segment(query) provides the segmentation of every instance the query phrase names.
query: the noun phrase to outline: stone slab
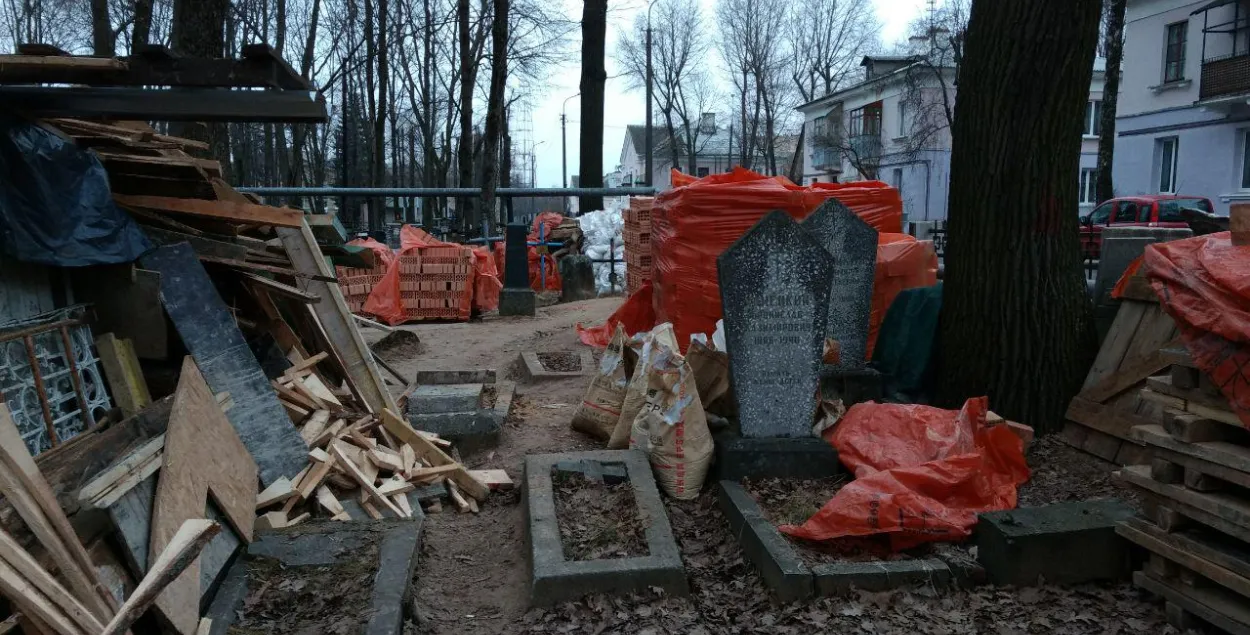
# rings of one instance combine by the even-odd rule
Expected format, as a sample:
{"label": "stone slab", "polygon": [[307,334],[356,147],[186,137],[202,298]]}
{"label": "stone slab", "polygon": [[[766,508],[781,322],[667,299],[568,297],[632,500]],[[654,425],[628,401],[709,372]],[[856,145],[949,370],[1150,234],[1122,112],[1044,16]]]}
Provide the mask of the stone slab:
{"label": "stone slab", "polygon": [[718,487],[718,501],[743,552],[760,573],[766,585],[778,599],[787,602],[805,599],[813,595],[814,581],[812,572],[803,562],[788,541],[764,515],[762,510],[751,495],[737,481],[721,480]]}
{"label": "stone slab", "polygon": [[[515,394],[515,382],[501,382],[495,385],[496,395],[495,404],[490,408],[480,408],[478,400],[474,397],[472,409],[467,411],[430,413],[421,409],[423,401],[410,399],[408,403],[408,420],[415,429],[433,433],[455,444],[462,455],[467,455],[497,446]],[[441,386],[428,386],[435,389]]]}
{"label": "stone slab", "polygon": [[245,555],[232,566],[206,615],[213,620],[211,635],[223,635],[232,631],[231,626],[238,617],[249,591],[248,562],[260,558],[275,560],[286,569],[297,571],[304,567],[360,567],[358,552],[372,540],[378,544],[378,555],[369,606],[343,608],[356,614],[369,616],[360,632],[370,635],[399,635],[402,631],[405,599],[409,592],[418,559],[422,523],[391,521],[343,522],[326,520],[305,522],[290,528],[260,531]]}
{"label": "stone slab", "polygon": [[483,384],[425,384],[417,387],[410,396],[408,401],[410,410],[424,414],[471,412],[478,410],[483,389]]}
{"label": "stone slab", "polygon": [[234,404],[226,414],[244,444],[255,460],[263,485],[268,486],[281,477],[292,477],[306,466],[308,448],[285,411],[227,307],[189,245],[182,243],[158,248],[142,257],[143,266],[161,273],[160,297],[167,313],[214,394],[229,392]]}
{"label": "stone slab", "polygon": [[834,260],[834,265],[827,308],[828,312],[825,336],[836,340],[840,347],[839,368],[863,368],[867,362],[869,324],[877,254],[878,232],[838,200],[830,198],[803,221],[801,226],[813,234]]}
{"label": "stone slab", "polygon": [[417,372],[415,380],[418,385],[435,384],[496,384],[497,374],[494,369],[469,369],[467,370],[422,370]]}
{"label": "stone slab", "polygon": [[[503,279],[505,291],[512,290],[529,289],[528,233],[530,228],[524,223],[509,223],[505,228],[505,246]],[[502,302],[501,301],[501,315],[507,315],[502,312]]]}
{"label": "stone slab", "polygon": [[[534,455],[525,457],[525,508],[529,557],[532,568],[530,598],[532,606],[543,606],[576,599],[586,595],[604,593],[620,594],[642,592],[657,586],[672,596],[685,596],[689,590],[678,548],[646,454],[638,450],[606,451]],[[627,471],[641,518],[650,521],[645,531],[649,552],[649,556],[585,561],[570,561],[565,559],[556,516],[552,476],[553,468],[562,462],[578,462],[588,460],[610,465],[623,465]]]}
{"label": "stone slab", "polygon": [[526,316],[533,317],[536,313],[536,306],[537,300],[535,292],[530,288],[517,289],[505,288],[500,291],[498,310],[501,316]]}
{"label": "stone slab", "polygon": [[592,351],[582,349],[579,353],[579,359],[581,363],[581,369],[572,371],[559,371],[547,370],[542,364],[536,352],[524,352],[520,354],[520,363],[530,380],[537,380],[556,379],[585,376],[594,373],[595,365]]}
{"label": "stone slab", "polygon": [[822,596],[834,596],[846,594],[856,589],[877,592],[923,583],[938,588],[949,586],[952,580],[952,573],[947,564],[937,559],[913,559],[909,560],[833,563],[818,565],[812,568],[817,593]]}
{"label": "stone slab", "polygon": [[852,405],[869,401],[882,401],[884,394],[883,384],[884,379],[881,373],[874,369],[865,367],[854,369],[848,369],[831,365],[824,365],[821,372],[820,387],[822,398],[829,399],[841,399],[844,405],[848,408]]}
{"label": "stone slab", "polygon": [[1001,585],[1034,586],[1043,578],[1047,584],[1074,584],[1097,580],[1126,579],[1131,571],[1129,543],[1115,533],[1116,524],[1135,515],[1133,509],[1119,500],[1106,500],[1056,504],[1033,508],[1025,508],[981,514],[975,532],[979,562],[984,566],[990,583]]}
{"label": "stone slab", "polygon": [[568,302],[593,299],[597,296],[594,273],[591,260],[588,256],[577,254],[566,255],[559,260],[559,270],[561,281],[560,302]]}
{"label": "stone slab", "polygon": [[717,476],[721,479],[737,481],[747,477],[756,478],[818,479],[837,475],[844,472],[836,451],[828,442],[816,437],[761,439],[738,438],[727,434],[716,436],[715,443]]}
{"label": "stone slab", "polygon": [[718,274],[733,389],[737,401],[741,432],[744,437],[808,437],[816,409],[816,396],[835,264],[828,251],[784,212],[770,212],[718,257]]}

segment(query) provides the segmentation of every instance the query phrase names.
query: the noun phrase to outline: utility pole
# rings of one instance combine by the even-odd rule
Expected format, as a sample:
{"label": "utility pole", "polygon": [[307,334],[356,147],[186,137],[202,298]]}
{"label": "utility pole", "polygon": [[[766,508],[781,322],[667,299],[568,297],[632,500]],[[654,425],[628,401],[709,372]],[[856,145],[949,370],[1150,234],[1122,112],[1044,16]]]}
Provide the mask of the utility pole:
{"label": "utility pole", "polygon": [[655,0],[651,0],[648,5],[646,35],[646,101],[645,114],[646,118],[645,127],[645,186],[652,186],[653,162],[652,119],[653,115],[652,110],[653,92],[652,41],[651,10],[654,5]]}
{"label": "utility pole", "polygon": [[[565,99],[562,106],[561,119],[562,149],[562,187],[568,188],[567,173],[567,153],[566,130],[566,120],[567,122],[566,112],[567,102],[573,98],[580,96],[580,92]],[[568,210],[568,196],[563,197],[563,211],[567,216]]]}

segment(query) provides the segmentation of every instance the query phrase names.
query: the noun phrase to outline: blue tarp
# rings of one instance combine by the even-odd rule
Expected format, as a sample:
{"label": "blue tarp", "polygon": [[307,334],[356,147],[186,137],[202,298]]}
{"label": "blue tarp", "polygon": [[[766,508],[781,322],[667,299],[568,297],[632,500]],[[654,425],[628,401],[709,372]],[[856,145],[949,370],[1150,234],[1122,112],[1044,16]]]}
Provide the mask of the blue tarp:
{"label": "blue tarp", "polygon": [[95,155],[44,129],[6,113],[0,112],[0,252],[25,262],[67,267],[131,262],[153,247],[134,220],[113,203],[107,173]]}

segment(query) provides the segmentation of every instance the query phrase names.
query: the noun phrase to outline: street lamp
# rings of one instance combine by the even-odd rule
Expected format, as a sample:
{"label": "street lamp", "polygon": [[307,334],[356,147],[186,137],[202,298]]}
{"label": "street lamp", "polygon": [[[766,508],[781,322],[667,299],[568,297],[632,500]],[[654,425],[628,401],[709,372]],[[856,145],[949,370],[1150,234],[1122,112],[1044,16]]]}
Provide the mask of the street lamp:
{"label": "street lamp", "polygon": [[[567,154],[566,131],[566,116],[565,111],[568,101],[579,96],[580,92],[565,99],[562,106],[561,121],[562,145],[562,187],[568,188],[567,171]],[[563,212],[568,215],[568,198],[566,194],[562,199]]]}
{"label": "street lamp", "polygon": [[654,6],[655,0],[648,1],[646,36],[646,111],[645,136],[645,186],[652,186],[653,158],[652,125],[652,100],[653,82],[651,10]]}

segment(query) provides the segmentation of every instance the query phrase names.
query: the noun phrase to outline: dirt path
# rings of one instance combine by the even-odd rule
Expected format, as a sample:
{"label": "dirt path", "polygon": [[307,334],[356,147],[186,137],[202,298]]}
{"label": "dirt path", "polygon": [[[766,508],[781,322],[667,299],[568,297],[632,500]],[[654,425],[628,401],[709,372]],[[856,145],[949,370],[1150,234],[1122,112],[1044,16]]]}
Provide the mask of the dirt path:
{"label": "dirt path", "polygon": [[[491,495],[480,514],[460,514],[450,507],[427,517],[416,582],[416,624],[409,623],[409,632],[439,634],[497,634],[511,629],[527,611],[528,566],[525,555],[525,536],[519,493]],[[410,325],[404,328],[418,333],[424,348],[414,359],[388,360],[402,374],[411,377],[417,369],[436,370],[495,368],[502,378],[515,378],[514,363],[520,352],[576,352],[583,349],[574,327],[575,323],[601,324],[622,301],[616,297],[540,308],[535,319],[488,317],[481,321],[453,324]],[[505,469],[516,484],[520,483],[524,455],[595,448],[592,442],[568,429],[571,416],[586,387],[587,379],[572,378],[528,384],[518,380],[517,394],[498,449],[465,458],[471,468]],[[371,330],[367,336],[370,342],[380,339],[380,334]]]}

